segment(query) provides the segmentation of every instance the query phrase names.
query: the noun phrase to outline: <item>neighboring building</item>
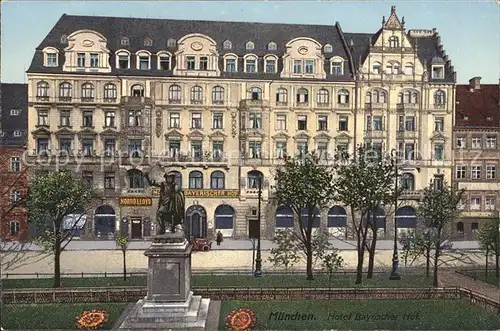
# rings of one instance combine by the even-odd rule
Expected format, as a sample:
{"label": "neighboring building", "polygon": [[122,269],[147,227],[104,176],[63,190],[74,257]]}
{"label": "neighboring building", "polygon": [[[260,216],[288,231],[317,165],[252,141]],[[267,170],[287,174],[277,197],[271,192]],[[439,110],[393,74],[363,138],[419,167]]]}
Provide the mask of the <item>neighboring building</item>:
{"label": "neighboring building", "polygon": [[[187,196],[187,225],[192,236],[213,236],[218,229],[226,236],[247,237],[253,220],[257,219],[258,179],[264,177],[261,232],[267,237],[277,229],[293,226],[293,217],[289,208],[275,205],[270,193],[273,183],[273,171],[282,156],[315,149],[331,160],[338,151],[353,152],[358,144],[367,143],[382,151],[401,150],[405,159],[403,183],[407,189],[403,198],[410,201],[397,212],[401,229],[417,227],[413,201],[438,169],[449,179],[451,171],[451,145],[455,74],[435,30],[411,30],[407,33],[393,6],[390,16],[375,34],[344,33],[338,23],[332,26],[233,22],[220,22],[75,16],[63,15],[37,49],[28,72],[30,110],[28,147],[32,156],[51,164],[44,169],[55,169],[55,162],[62,154],[102,196],[102,206],[87,218],[87,232],[105,237],[118,231],[131,234],[133,238],[150,236],[157,200],[155,191],[146,186],[141,174],[154,164],[154,178],[159,181],[161,172],[174,171]],[[345,233],[348,216],[345,207],[332,203],[331,208],[319,211],[316,226],[338,233]],[[386,222],[386,211],[380,210],[382,236],[391,231],[393,220]]]}
{"label": "neighboring building", "polygon": [[11,240],[26,239],[28,234],[27,211],[24,203],[27,197],[27,174],[23,158],[26,150],[25,145],[26,145],[28,116],[27,84],[1,84],[0,90],[1,95],[0,100],[1,115],[0,120],[0,183],[2,183],[0,191],[0,238],[7,240]]}
{"label": "neighboring building", "polygon": [[474,240],[484,221],[492,217],[498,217],[499,206],[500,180],[499,172],[500,162],[500,105],[499,101],[500,91],[500,85],[492,84],[480,84],[481,77],[473,77],[468,85],[456,85],[456,109],[454,129],[454,139],[455,143],[454,152],[454,181],[458,183],[459,187],[467,189],[464,200],[461,205],[463,211],[460,218],[455,222],[454,232],[456,239]]}

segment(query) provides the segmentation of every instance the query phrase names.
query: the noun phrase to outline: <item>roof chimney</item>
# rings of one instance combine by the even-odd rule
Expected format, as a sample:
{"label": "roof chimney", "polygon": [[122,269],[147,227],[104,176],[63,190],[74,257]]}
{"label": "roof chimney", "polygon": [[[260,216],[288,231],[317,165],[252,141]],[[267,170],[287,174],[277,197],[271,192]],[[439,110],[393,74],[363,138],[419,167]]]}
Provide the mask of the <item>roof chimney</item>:
{"label": "roof chimney", "polygon": [[474,77],[469,80],[469,86],[471,91],[478,90],[480,89],[480,83],[481,77]]}

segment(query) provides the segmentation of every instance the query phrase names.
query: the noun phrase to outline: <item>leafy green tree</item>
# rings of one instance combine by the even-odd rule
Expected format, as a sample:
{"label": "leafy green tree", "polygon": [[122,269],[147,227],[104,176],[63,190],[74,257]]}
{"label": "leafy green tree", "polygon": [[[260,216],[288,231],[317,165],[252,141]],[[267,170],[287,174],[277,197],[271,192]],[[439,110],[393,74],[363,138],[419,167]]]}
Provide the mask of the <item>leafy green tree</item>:
{"label": "leafy green tree", "polygon": [[[357,241],[357,250],[358,254],[356,284],[362,283],[362,275],[365,251],[369,253],[368,279],[372,277],[373,273],[378,230],[375,211],[382,205],[389,205],[394,204],[395,198],[396,159],[392,157],[386,157],[379,155],[361,145],[357,150],[356,155],[346,162],[340,162],[335,165],[337,175],[334,181],[334,185],[337,191],[336,200],[349,207],[353,222],[353,226]],[[372,233],[372,238],[368,246],[367,237],[369,229]]]}
{"label": "leafy green tree", "polygon": [[402,245],[402,249],[405,260],[405,266],[406,264],[406,259],[411,257],[412,261],[409,263],[412,264],[418,258],[422,256],[425,258],[426,264],[426,277],[430,277],[430,270],[432,254],[432,249],[435,241],[434,236],[434,232],[427,229],[422,232],[412,231],[401,241]]}
{"label": "leafy green tree", "polygon": [[[38,243],[47,251],[53,254],[54,258],[54,287],[60,287],[61,283],[61,269],[60,260],[61,254],[73,238],[79,221],[85,215],[81,211],[86,209],[90,205],[92,198],[92,190],[84,184],[82,180],[75,177],[69,171],[58,171],[52,173],[37,177],[30,183],[28,202],[30,222],[44,230],[43,234],[36,238]],[[79,218],[74,222],[69,229],[64,226],[64,222],[67,217],[78,213]]]}
{"label": "leafy green tree", "polygon": [[324,271],[328,274],[329,278],[329,280],[331,280],[336,271],[342,268],[344,263],[344,261],[342,257],[338,254],[338,250],[334,248],[331,252],[327,253],[322,256],[322,266]]}
{"label": "leafy green tree", "polygon": [[[312,231],[315,209],[326,207],[333,197],[335,192],[333,184],[334,173],[331,168],[323,164],[318,156],[314,153],[307,153],[301,157],[294,158],[290,157],[285,158],[283,165],[277,168],[276,173],[276,185],[274,196],[277,201],[278,205],[289,205],[297,216],[298,222],[297,230],[293,232],[305,251],[306,255],[306,259],[307,279],[313,280],[313,258],[314,252]],[[304,222],[301,216],[303,210],[307,211],[307,220]]]}
{"label": "leafy green tree", "polygon": [[280,230],[276,232],[275,236],[272,241],[278,246],[271,249],[270,254],[272,255],[267,259],[276,267],[284,267],[285,271],[288,272],[290,268],[300,261],[300,255],[298,249],[297,250],[296,238],[294,234],[291,230]]}
{"label": "leafy green tree", "polygon": [[460,189],[453,185],[448,185],[441,177],[437,176],[424,190],[422,200],[417,210],[417,214],[427,228],[427,231],[430,235],[429,239],[432,243],[433,267],[433,286],[438,287],[438,272],[439,262],[443,252],[443,244],[446,239],[446,231],[450,231],[450,226],[453,221],[458,215],[460,211],[457,206],[462,198],[465,191],[464,189]]}
{"label": "leafy green tree", "polygon": [[115,239],[115,244],[116,242],[117,247],[121,249],[123,257],[123,279],[125,282],[127,277],[126,258],[126,252],[130,241],[128,236],[121,235],[117,235]]}
{"label": "leafy green tree", "polygon": [[487,252],[486,265],[486,273],[488,273],[487,269],[488,267],[488,253],[492,253],[495,257],[495,277],[500,278],[500,217],[490,218],[481,228],[480,227],[478,240],[481,248]]}

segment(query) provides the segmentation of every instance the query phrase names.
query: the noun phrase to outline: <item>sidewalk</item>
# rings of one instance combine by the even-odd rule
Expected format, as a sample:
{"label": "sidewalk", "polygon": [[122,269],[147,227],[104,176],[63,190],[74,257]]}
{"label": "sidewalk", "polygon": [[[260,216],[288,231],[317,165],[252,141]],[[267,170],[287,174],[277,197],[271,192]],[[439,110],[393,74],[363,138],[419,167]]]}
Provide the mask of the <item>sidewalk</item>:
{"label": "sidewalk", "polygon": [[[67,246],[66,251],[81,251],[104,250],[117,250],[114,240],[103,240],[95,241],[77,240],[75,239]],[[252,242],[247,239],[240,239],[238,240],[227,238],[218,246],[215,241],[212,244],[212,250],[252,250]],[[345,241],[337,239],[330,240],[334,247],[340,250],[356,250],[356,241],[352,240]],[[458,241],[453,243],[453,249],[470,250],[476,250],[480,248],[476,241]],[[138,250],[145,251],[152,243],[148,240],[132,240],[129,245],[128,250]],[[392,250],[394,245],[393,240],[377,240],[377,250]],[[277,246],[269,240],[261,240],[261,251],[268,251]],[[28,244],[23,246],[23,250],[37,251],[41,248],[33,244]],[[3,250],[13,243],[1,243]]]}
{"label": "sidewalk", "polygon": [[453,271],[444,270],[439,273],[439,282],[441,286],[446,287],[460,287],[465,288],[478,293],[488,298],[497,302],[500,302],[500,288],[490,284],[462,275]]}

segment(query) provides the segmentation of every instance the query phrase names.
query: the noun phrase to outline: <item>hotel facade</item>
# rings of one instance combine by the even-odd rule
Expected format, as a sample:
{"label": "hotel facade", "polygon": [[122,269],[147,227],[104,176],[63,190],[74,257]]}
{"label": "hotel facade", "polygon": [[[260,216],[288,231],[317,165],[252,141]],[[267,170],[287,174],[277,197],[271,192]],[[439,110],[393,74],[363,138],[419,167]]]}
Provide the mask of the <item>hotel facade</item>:
{"label": "hotel facade", "polygon": [[[99,207],[89,213],[81,236],[109,238],[118,232],[130,234],[133,239],[145,238],[153,233],[157,192],[142,178],[145,172],[159,182],[165,172],[173,172],[186,195],[186,226],[191,236],[211,237],[219,230],[227,237],[246,238],[257,219],[258,182],[262,178],[261,234],[268,238],[278,229],[293,226],[293,216],[289,207],[276,205],[272,197],[274,171],[284,155],[296,155],[314,149],[327,160],[333,160],[339,151],[353,152],[358,144],[367,144],[383,152],[398,150],[403,160],[401,182],[405,189],[397,212],[379,209],[381,237],[392,238],[395,214],[401,231],[418,227],[414,209],[422,190],[438,171],[450,183],[452,171],[452,132],[455,101],[455,72],[435,30],[406,30],[404,18],[399,19],[393,6],[387,19],[383,18],[380,29],[371,33],[344,33],[339,23],[331,26],[230,22],[220,22],[73,16],[64,14],[37,48],[28,72],[29,116],[28,159],[39,172],[68,167],[78,172],[99,194]],[[350,238],[348,208],[332,201],[331,206],[318,211],[314,227]]]}

